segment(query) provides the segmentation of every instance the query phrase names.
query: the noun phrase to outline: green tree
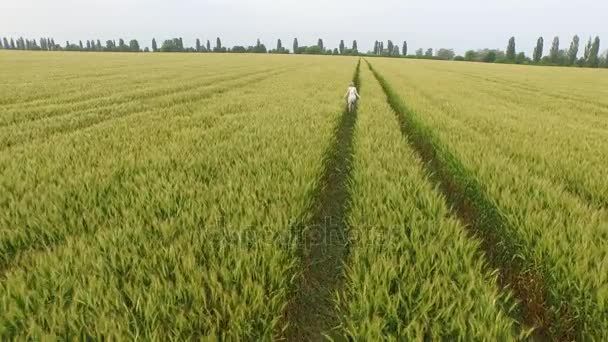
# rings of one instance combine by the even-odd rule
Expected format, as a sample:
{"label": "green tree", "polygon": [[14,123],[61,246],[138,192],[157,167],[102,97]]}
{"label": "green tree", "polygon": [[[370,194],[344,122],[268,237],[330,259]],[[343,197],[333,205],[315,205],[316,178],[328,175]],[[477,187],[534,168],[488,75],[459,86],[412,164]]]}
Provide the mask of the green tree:
{"label": "green tree", "polygon": [[577,34],[573,38],[568,51],[567,57],[567,61],[568,65],[574,65],[577,59],[577,58],[579,47],[580,40]]}
{"label": "green tree", "polygon": [[388,54],[389,56],[393,54],[394,50],[394,45],[392,41],[390,40],[388,40],[387,45],[388,50]]}
{"label": "green tree", "polygon": [[452,60],[455,56],[454,50],[452,49],[446,49],[442,48],[438,50],[437,51],[437,57],[443,60]]}
{"label": "green tree", "polygon": [[5,50],[6,49],[10,49],[10,45],[8,40],[5,36],[2,40],[4,45]]}
{"label": "green tree", "polygon": [[221,40],[218,36],[216,40],[216,44],[215,51],[217,52],[221,52],[222,48],[222,45]]}
{"label": "green tree", "polygon": [[517,54],[515,61],[516,64],[523,64],[528,60],[524,52],[519,52],[521,53]]}
{"label": "green tree", "polygon": [[333,53],[334,55],[338,55],[343,54],[339,52],[338,48],[334,48]]}
{"label": "green tree", "polygon": [[425,53],[425,57],[432,57],[433,55],[433,50],[434,49],[431,48],[427,49]]}
{"label": "green tree", "polygon": [[344,40],[341,40],[339,46],[339,52],[340,54],[344,54],[345,48]]}
{"label": "green tree", "polygon": [[294,38],[293,45],[293,52],[294,54],[298,54],[299,52],[298,53],[299,46],[298,39],[296,38]]}
{"label": "green tree", "polygon": [[[87,41],[86,45],[87,43],[87,47],[86,49],[90,51],[91,49],[91,43],[88,39]],[[42,43],[42,40],[41,41]]]}
{"label": "green tree", "polygon": [[325,50],[323,41],[322,39],[318,39],[318,41],[317,45],[322,52]]}
{"label": "green tree", "polygon": [[560,54],[559,45],[560,45],[559,38],[560,37],[556,36],[553,41],[552,44],[550,51],[550,55],[549,56],[552,64],[558,64],[560,58]]}
{"label": "green tree", "polygon": [[483,61],[484,62],[489,63],[493,63],[496,61],[497,55],[495,51],[491,50],[484,56]]}
{"label": "green tree", "polygon": [[13,38],[11,38],[10,43],[10,47],[11,49],[15,49],[16,47],[15,43]]}
{"label": "green tree", "polygon": [[534,63],[539,63],[543,55],[544,41],[543,37],[539,37],[537,41],[537,44],[534,50],[533,57],[533,59]]}
{"label": "green tree", "polygon": [[600,37],[596,36],[591,46],[588,59],[588,66],[595,68],[599,67],[599,59],[600,41]]}
{"label": "green tree", "polygon": [[119,40],[118,49],[119,51],[124,52],[129,51],[129,49],[124,40],[125,39],[120,38]]}
{"label": "green tree", "polygon": [[79,40],[79,47],[81,51],[84,50],[83,44],[81,40]]}
{"label": "green tree", "polygon": [[584,55],[583,58],[585,63],[588,63],[591,49],[592,45],[592,41],[591,37],[590,37],[584,51]]}
{"label": "green tree", "polygon": [[156,41],[154,37],[152,40],[152,42],[151,47],[152,45],[152,50],[153,52],[157,52],[158,50],[157,42]]}
{"label": "green tree", "polygon": [[403,43],[402,50],[402,54],[403,56],[407,56],[408,48],[407,43],[405,40]]}
{"label": "green tree", "polygon": [[415,53],[416,57],[421,58],[419,57],[423,57],[424,53],[423,54],[423,50],[424,49],[420,48],[416,50]]}
{"label": "green tree", "polygon": [[277,50],[278,52],[282,52],[283,50],[282,42],[281,39],[278,39],[277,42]]}
{"label": "green tree", "polygon": [[600,65],[604,68],[608,68],[608,50],[606,50],[601,58],[601,60]]}
{"label": "green tree", "polygon": [[392,55],[394,56],[398,56],[400,55],[400,51],[398,46],[394,44],[393,49]]}
{"label": "green tree", "polygon": [[211,49],[211,45],[209,40],[207,40],[206,44],[206,48],[207,52],[211,52],[212,51]]}
{"label": "green tree", "polygon": [[357,55],[358,55],[358,45],[356,40],[353,40],[352,47],[352,54]]}
{"label": "green tree", "polygon": [[140,47],[138,41],[135,39],[131,39],[129,45],[129,50],[133,52],[138,52],[140,51]]}
{"label": "green tree", "polygon": [[253,48],[251,52],[256,53],[267,53],[267,50],[264,44],[261,43],[260,39],[257,39],[256,46]]}
{"label": "green tree", "polygon": [[201,52],[202,50],[201,42],[199,38],[197,38],[196,41],[196,50],[197,52]]}
{"label": "green tree", "polygon": [[516,58],[516,51],[515,38],[513,37],[511,37],[508,42],[508,44],[506,52],[506,59],[509,61],[514,62]]}
{"label": "green tree", "polygon": [[[101,43],[99,39],[97,41],[97,50],[99,51],[103,51],[103,48]],[[54,45],[54,41],[52,41],[53,46]]]}
{"label": "green tree", "polygon": [[377,55],[379,54],[379,42],[377,41],[375,41],[374,46],[374,54]]}

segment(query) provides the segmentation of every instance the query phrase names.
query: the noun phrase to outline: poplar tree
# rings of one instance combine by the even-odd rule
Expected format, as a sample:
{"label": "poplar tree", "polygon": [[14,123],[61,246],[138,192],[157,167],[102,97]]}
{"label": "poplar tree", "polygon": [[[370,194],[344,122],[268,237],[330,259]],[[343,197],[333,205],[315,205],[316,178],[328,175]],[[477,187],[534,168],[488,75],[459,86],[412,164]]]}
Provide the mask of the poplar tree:
{"label": "poplar tree", "polygon": [[324,50],[324,46],[323,41],[320,37],[320,39],[318,39],[318,43],[317,45],[321,51],[322,53]]}
{"label": "poplar tree", "polygon": [[402,54],[403,56],[407,56],[408,46],[407,47],[407,43],[405,40],[403,43],[402,50]]}
{"label": "poplar tree", "polygon": [[201,43],[199,38],[197,38],[196,41],[196,50],[197,52],[201,52]]}
{"label": "poplar tree", "polygon": [[544,45],[544,42],[543,37],[539,37],[537,41],[537,44],[534,50],[533,55],[533,59],[534,63],[539,63],[542,57]]}
{"label": "poplar tree", "polygon": [[210,42],[211,41],[207,40],[206,45],[207,51],[210,52],[211,52],[211,47]]}
{"label": "poplar tree", "polygon": [[299,46],[298,39],[296,38],[294,38],[293,45],[293,53],[296,54],[298,53]]}
{"label": "poplar tree", "polygon": [[222,47],[221,40],[218,36],[217,38],[216,41],[216,49],[219,53],[220,52]]}
{"label": "poplar tree", "polygon": [[353,40],[352,48],[353,54],[358,54],[358,45],[356,40]]}
{"label": "poplar tree", "polygon": [[152,42],[151,47],[152,45],[152,50],[153,52],[157,52],[158,50],[157,42],[156,41],[154,37],[152,40]]}
{"label": "poplar tree", "polygon": [[392,41],[390,40],[388,40],[387,45],[388,50],[388,54],[389,56],[393,54],[394,50],[394,45]]}
{"label": "poplar tree", "polygon": [[579,48],[579,44],[580,40],[577,34],[573,38],[568,51],[568,62],[567,60],[568,65],[573,65],[576,61]]}
{"label": "poplar tree", "polygon": [[597,68],[599,65],[599,57],[600,41],[600,37],[596,36],[591,46],[589,55],[588,60],[588,64],[590,67]]}
{"label": "poplar tree", "polygon": [[344,40],[341,40],[339,46],[339,52],[340,54],[344,54],[345,48]]}
{"label": "poplar tree", "polygon": [[559,37],[557,36],[553,39],[552,46],[550,52],[550,59],[552,63],[557,64],[559,61]]}
{"label": "poplar tree", "polygon": [[515,61],[516,55],[515,37],[511,37],[508,42],[508,44],[506,52],[506,59],[509,61]]}
{"label": "poplar tree", "polygon": [[584,51],[584,55],[583,58],[585,63],[587,63],[589,62],[589,58],[591,49],[592,43],[591,37],[590,37]]}

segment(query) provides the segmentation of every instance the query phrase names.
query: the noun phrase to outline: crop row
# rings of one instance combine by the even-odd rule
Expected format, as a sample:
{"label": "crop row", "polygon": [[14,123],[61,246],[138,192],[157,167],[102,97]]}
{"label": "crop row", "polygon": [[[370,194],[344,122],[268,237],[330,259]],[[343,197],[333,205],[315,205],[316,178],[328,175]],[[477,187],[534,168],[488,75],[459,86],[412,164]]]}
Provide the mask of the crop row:
{"label": "crop row", "polygon": [[[246,60],[238,56],[227,56],[211,55],[204,59],[195,59],[190,56],[175,54],[163,56],[150,56],[119,54],[112,58],[99,54],[89,54],[83,59],[78,54],[62,53],[52,53],[45,56],[21,52],[13,53],[6,51],[0,56],[0,60],[10,66],[0,87],[3,96],[0,100],[0,109],[15,110],[25,107],[36,109],[56,105],[68,106],[72,104],[122,93],[138,88],[154,85],[159,89],[167,83],[174,84],[194,82],[197,78],[218,75],[228,72],[254,70],[267,67],[267,63],[255,62],[256,57]],[[275,58],[273,64],[283,65],[283,60]]]}
{"label": "crop row", "polygon": [[[401,68],[394,70],[402,82],[406,82],[416,101],[423,106],[439,107],[445,115],[457,119],[475,134],[488,139],[497,152],[510,158],[517,159],[541,178],[545,178],[581,200],[580,206],[588,205],[598,208],[608,208],[608,178],[603,176],[603,167],[608,161],[606,154],[597,152],[608,150],[608,123],[605,119],[607,112],[587,107],[583,109],[573,106],[571,101],[545,97],[543,92],[529,93],[510,87],[508,83],[484,82],[478,79],[470,80],[463,76],[464,70],[452,67],[451,73]],[[551,88],[548,75],[545,80],[539,80],[537,87]],[[596,77],[595,82],[584,88],[594,89],[601,79]],[[577,84],[577,79],[563,76],[571,84]],[[440,79],[443,86],[437,86]],[[577,102],[584,105],[584,99]],[[591,101],[594,96],[587,96]]]}
{"label": "crop row", "polygon": [[323,158],[340,113],[339,99],[353,69],[354,59],[337,59],[322,67],[310,66],[307,60],[294,59],[289,62],[294,71],[290,75],[280,74],[226,90],[200,103],[195,97],[180,98],[144,115],[129,116],[68,135],[57,136],[45,143],[21,145],[18,154],[0,154],[0,165],[3,175],[0,185],[0,227],[4,250],[13,256],[5,260],[0,281],[0,335],[8,337],[64,337],[102,336],[106,338],[183,339],[211,336],[238,339],[270,339],[276,333],[296,274],[298,236],[289,228],[293,218],[306,218]]}
{"label": "crop row", "polygon": [[[540,288],[542,298],[535,298],[544,314],[540,314],[536,322],[543,334],[559,338],[605,339],[608,333],[608,256],[604,247],[608,238],[608,221],[606,212],[594,198],[605,198],[605,177],[600,176],[605,153],[597,153],[607,146],[598,140],[595,149],[590,149],[586,140],[594,137],[577,135],[571,128],[581,126],[562,114],[559,103],[537,103],[526,110],[526,103],[506,103],[500,99],[499,93],[494,97],[479,97],[477,89],[483,87],[494,89],[492,84],[463,84],[462,78],[432,72],[407,63],[378,60],[373,64],[393,88],[395,96],[400,97],[407,105],[406,111],[414,127],[431,143],[458,180],[462,180],[473,201],[484,204],[489,213],[499,221],[498,225],[488,227],[513,259],[504,262],[522,265],[521,274],[540,274],[540,279],[530,285],[529,291]],[[569,182],[581,181],[580,186],[596,196],[591,198],[591,205],[569,192],[556,175],[561,172],[566,175],[578,175]],[[514,158],[510,150],[530,158]],[[546,166],[546,171],[539,170],[537,163]],[[521,95],[521,101],[532,101]],[[536,101],[546,101],[541,95]]]}
{"label": "crop row", "polygon": [[505,340],[514,339],[515,323],[509,316],[508,299],[498,293],[495,276],[488,272],[478,252],[479,242],[469,237],[461,223],[453,217],[443,198],[431,184],[421,162],[400,132],[398,122],[379,84],[366,66],[362,69],[363,91],[355,137],[354,173],[351,187],[352,199],[349,220],[351,240],[345,295],[337,301],[342,312],[344,333],[356,340],[400,339]]}
{"label": "crop row", "polygon": [[63,114],[46,117],[42,120],[28,121],[18,126],[13,125],[6,127],[0,128],[0,148],[11,147],[36,140],[36,143],[56,134],[65,134],[96,125],[103,122],[134,115],[144,115],[165,110],[176,111],[178,115],[180,108],[191,108],[206,100],[223,92],[230,91],[269,78],[286,71],[282,69],[276,70],[265,70],[252,73],[244,73],[240,75],[218,79],[193,86],[186,87],[180,86],[180,91],[152,90],[157,95],[150,95],[134,97],[129,101],[122,101],[104,106],[93,106],[87,110],[74,112],[67,111]]}

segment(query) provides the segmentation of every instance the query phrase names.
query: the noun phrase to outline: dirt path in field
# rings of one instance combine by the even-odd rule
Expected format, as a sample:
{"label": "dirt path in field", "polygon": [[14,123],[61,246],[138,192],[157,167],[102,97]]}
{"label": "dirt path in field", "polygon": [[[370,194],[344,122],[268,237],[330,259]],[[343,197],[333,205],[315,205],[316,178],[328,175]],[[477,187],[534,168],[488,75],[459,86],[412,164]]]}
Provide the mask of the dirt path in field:
{"label": "dirt path in field", "polygon": [[429,180],[438,187],[451,207],[453,213],[473,237],[481,241],[483,255],[488,263],[489,271],[498,270],[498,281],[501,288],[509,289],[519,304],[513,316],[524,328],[536,327],[531,337],[535,340],[573,340],[576,335],[572,317],[567,316],[567,310],[559,316],[551,314],[548,308],[547,289],[541,273],[533,270],[518,257],[518,247],[513,239],[503,236],[500,232],[513,231],[501,215],[499,210],[487,196],[476,181],[465,178],[454,170],[454,165],[460,161],[450,162],[444,157],[440,156],[441,151],[431,139],[426,127],[422,127],[412,117],[412,113],[394,92],[384,78],[366,61],[370,69],[386,94],[388,103],[396,114],[402,133],[424,163],[429,175]]}
{"label": "dirt path in field", "polygon": [[[341,288],[343,280],[343,264],[348,252],[347,237],[348,232],[346,220],[349,202],[348,181],[352,170],[353,135],[358,113],[349,113],[345,109],[335,130],[333,143],[326,153],[324,167],[316,193],[316,198],[311,220],[304,223],[305,232],[301,239],[300,254],[303,270],[297,281],[297,286],[286,310],[284,319],[289,325],[287,331],[279,335],[290,341],[318,341],[333,335],[332,331],[339,323],[335,308],[334,294]],[[359,70],[360,60],[356,68],[353,80],[357,87],[360,88]]]}

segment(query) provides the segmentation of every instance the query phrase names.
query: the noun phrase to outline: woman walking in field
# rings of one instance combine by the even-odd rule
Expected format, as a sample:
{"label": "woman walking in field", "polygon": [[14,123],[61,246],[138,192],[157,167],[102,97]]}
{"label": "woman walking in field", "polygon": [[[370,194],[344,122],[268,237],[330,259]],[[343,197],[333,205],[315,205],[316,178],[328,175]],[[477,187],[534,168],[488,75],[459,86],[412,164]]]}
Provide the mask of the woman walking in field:
{"label": "woman walking in field", "polygon": [[347,98],[348,109],[349,113],[352,113],[356,106],[357,100],[360,99],[360,95],[358,93],[354,83],[352,82],[351,82],[346,93],[345,98]]}

